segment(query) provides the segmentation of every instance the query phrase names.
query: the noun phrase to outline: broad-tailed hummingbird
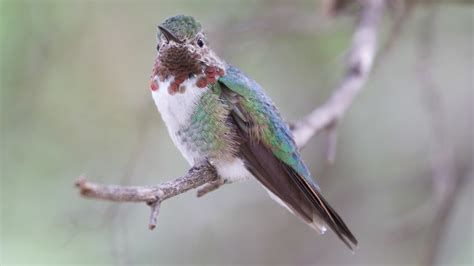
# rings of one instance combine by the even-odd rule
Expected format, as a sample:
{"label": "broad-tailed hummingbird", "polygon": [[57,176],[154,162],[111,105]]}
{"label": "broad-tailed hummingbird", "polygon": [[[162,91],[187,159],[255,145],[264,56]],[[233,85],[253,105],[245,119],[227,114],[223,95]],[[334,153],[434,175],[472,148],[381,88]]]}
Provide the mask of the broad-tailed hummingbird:
{"label": "broad-tailed hummingbird", "polygon": [[303,162],[288,125],[284,122],[275,106],[260,85],[240,70],[220,59],[211,48],[199,22],[189,16],[179,15],[167,19],[158,26],[157,41],[157,54],[151,79],[151,88],[154,101],[166,125],[173,142],[191,165],[204,161],[208,162],[214,167],[223,182],[231,182],[255,177],[268,192],[272,198],[319,232],[324,233],[329,226],[350,249],[358,242],[340,217],[321,195],[320,189]]}

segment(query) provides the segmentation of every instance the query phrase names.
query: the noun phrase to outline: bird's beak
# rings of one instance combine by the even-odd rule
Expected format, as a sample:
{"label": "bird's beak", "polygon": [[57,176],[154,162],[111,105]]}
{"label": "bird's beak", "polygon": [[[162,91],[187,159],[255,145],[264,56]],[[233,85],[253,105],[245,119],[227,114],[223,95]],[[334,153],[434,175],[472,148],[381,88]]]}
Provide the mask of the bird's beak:
{"label": "bird's beak", "polygon": [[183,43],[177,37],[168,30],[165,28],[161,26],[158,26],[158,28],[162,33],[167,40],[168,42],[172,40],[173,41],[177,43]]}

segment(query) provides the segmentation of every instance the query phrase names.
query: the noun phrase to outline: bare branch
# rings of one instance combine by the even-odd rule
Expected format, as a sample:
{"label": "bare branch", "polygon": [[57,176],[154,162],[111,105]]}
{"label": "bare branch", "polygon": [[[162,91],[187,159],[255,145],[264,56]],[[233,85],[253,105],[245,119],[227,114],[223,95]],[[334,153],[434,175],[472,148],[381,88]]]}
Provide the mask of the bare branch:
{"label": "bare branch", "polygon": [[420,0],[407,0],[403,1],[393,0],[389,0],[393,15],[394,16],[390,32],[387,39],[384,44],[380,49],[379,55],[375,64],[376,65],[384,59],[393,47],[399,38],[407,22],[415,7]]}
{"label": "bare branch", "polygon": [[82,196],[112,201],[127,202],[145,202],[150,204],[158,201],[162,201],[203,185],[216,179],[217,175],[213,167],[207,161],[191,168],[187,174],[172,181],[165,182],[159,185],[151,186],[127,186],[105,185],[101,185],[94,183],[88,182],[85,177],[80,177],[76,183],[76,185],[80,190]]}
{"label": "bare branch", "polygon": [[364,6],[360,14],[359,20],[353,36],[352,45],[346,68],[346,73],[341,84],[334,92],[328,101],[322,106],[314,110],[308,115],[293,125],[293,132],[296,143],[300,147],[304,146],[314,135],[330,127],[335,126],[342,117],[352,102],[354,98],[366,82],[371,72],[373,63],[377,48],[377,29],[384,5],[384,0],[369,0],[363,2]]}
{"label": "bare branch", "polygon": [[[376,52],[377,40],[377,27],[385,2],[384,0],[365,0],[353,38],[351,51],[347,65],[346,73],[341,84],[335,91],[327,103],[315,110],[292,126],[293,134],[298,147],[302,148],[315,134],[324,130],[328,130],[328,158],[332,159],[335,153],[336,137],[335,128],[354,98],[366,81],[371,71]],[[149,221],[149,229],[155,228],[161,203],[165,200],[183,193],[191,189],[202,187],[198,192],[198,197],[218,188],[222,185],[214,168],[206,161],[191,168],[187,174],[172,181],[165,182],[161,184],[152,186],[129,186],[101,185],[87,181],[85,177],[81,177],[77,180],[76,185],[84,197],[105,200],[123,202],[145,202],[152,208]]]}
{"label": "bare branch", "polygon": [[159,185],[151,186],[129,186],[101,185],[87,181],[85,177],[81,177],[77,180],[75,185],[79,188],[80,192],[84,197],[105,200],[121,202],[144,202],[151,206],[151,212],[149,224],[150,230],[155,228],[161,202],[167,199],[178,195],[190,190],[204,185],[217,179],[218,176],[214,168],[206,161],[191,168],[187,174],[172,181],[165,182]]}
{"label": "bare branch", "polygon": [[149,229],[152,230],[156,227],[157,222],[157,218],[159,213],[161,203],[160,201],[156,201],[156,202],[150,204],[151,210],[151,212],[149,220]]}
{"label": "bare branch", "polygon": [[127,202],[152,202],[157,200],[152,188],[144,187],[125,187],[113,185],[100,185],[95,183],[87,182],[85,175],[78,178],[75,184],[80,190],[81,195],[89,198],[93,198],[112,201]]}

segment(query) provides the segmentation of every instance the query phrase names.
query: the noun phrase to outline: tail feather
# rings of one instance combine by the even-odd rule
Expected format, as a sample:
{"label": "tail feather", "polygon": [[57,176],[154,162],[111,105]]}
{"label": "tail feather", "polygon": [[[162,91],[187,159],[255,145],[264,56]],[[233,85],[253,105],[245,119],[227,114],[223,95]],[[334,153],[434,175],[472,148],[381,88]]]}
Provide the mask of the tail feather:
{"label": "tail feather", "polygon": [[243,160],[248,171],[253,174],[258,181],[267,189],[278,198],[287,206],[289,210],[309,224],[318,231],[322,233],[326,230],[325,224],[334,231],[341,240],[353,251],[352,245],[359,243],[339,216],[329,205],[312,182],[308,179],[297,172],[290,166],[278,159],[271,150],[266,147],[260,142],[250,141],[247,134],[240,129],[239,134],[242,138],[240,141],[239,157]]}
{"label": "tail feather", "polygon": [[[342,219],[337,213],[327,202],[321,194],[318,189],[313,187],[305,178],[301,177],[295,179],[298,186],[302,189],[308,193],[304,193],[309,196],[309,198],[318,212],[317,212],[321,217],[327,224],[350,249],[353,250],[352,245],[357,246],[358,242],[357,240]],[[293,173],[297,175],[297,173]]]}

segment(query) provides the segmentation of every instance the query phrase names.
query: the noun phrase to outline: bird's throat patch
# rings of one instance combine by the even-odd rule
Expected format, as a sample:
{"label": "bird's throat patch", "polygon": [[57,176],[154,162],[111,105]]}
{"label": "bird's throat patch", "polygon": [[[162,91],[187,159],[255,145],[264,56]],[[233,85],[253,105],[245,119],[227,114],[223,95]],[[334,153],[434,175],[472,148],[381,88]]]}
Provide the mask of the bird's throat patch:
{"label": "bird's throat patch", "polygon": [[[184,84],[186,80],[196,77],[195,85],[199,88],[206,88],[210,84],[212,84],[216,82],[218,78],[225,75],[225,71],[223,68],[216,66],[205,66],[200,74],[190,73],[178,73],[172,80],[168,88],[169,95],[173,95],[177,93],[183,93],[186,91],[186,87]],[[153,91],[157,91],[160,89],[159,84],[160,81],[163,82],[168,78],[173,76],[169,75],[165,75],[159,71],[159,67],[155,64],[151,77],[150,82],[150,89]]]}
{"label": "bird's throat patch", "polygon": [[161,47],[155,60],[151,78],[150,87],[153,92],[159,90],[159,81],[172,80],[167,91],[172,95],[179,93],[183,93],[187,90],[184,84],[189,85],[188,80],[196,80],[194,85],[199,88],[205,88],[216,82],[218,78],[225,75],[225,64],[215,55],[211,49],[207,47],[197,48],[190,44],[164,43]]}

